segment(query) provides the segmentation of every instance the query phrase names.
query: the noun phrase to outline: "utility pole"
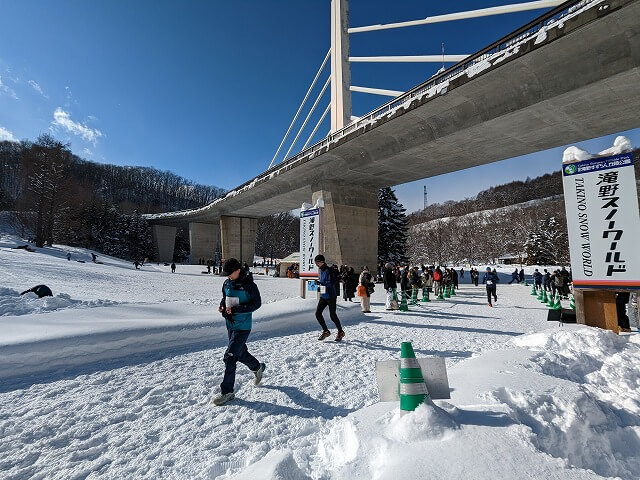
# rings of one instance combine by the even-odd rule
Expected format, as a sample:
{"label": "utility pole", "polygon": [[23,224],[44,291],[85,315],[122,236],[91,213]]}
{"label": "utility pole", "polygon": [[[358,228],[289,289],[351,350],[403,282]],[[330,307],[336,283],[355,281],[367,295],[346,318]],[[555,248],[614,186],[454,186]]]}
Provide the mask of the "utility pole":
{"label": "utility pole", "polygon": [[427,188],[425,184],[424,189],[424,195],[423,193],[424,204],[423,208],[426,209],[428,204],[427,195]]}

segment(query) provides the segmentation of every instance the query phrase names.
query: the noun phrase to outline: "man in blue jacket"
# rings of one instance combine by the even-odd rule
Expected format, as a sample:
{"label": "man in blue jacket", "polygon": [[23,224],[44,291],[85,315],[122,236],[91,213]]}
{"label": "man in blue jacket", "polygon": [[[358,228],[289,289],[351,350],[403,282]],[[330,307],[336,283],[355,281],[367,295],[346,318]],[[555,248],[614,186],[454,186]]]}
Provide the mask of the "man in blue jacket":
{"label": "man in blue jacket", "polygon": [[490,267],[486,267],[486,272],[483,278],[483,283],[486,283],[486,287],[488,302],[489,307],[493,307],[491,298],[493,297],[497,303],[497,283],[499,282],[499,278],[496,272],[492,271]]}
{"label": "man in blue jacket", "polygon": [[322,313],[327,306],[329,306],[330,317],[336,326],[338,332],[335,338],[337,342],[341,341],[345,335],[336,312],[336,307],[337,291],[335,286],[337,279],[332,272],[326,263],[323,255],[317,255],[314,259],[316,265],[319,269],[319,277],[318,284],[322,287],[324,291],[320,296],[316,311],[316,318],[323,330],[318,340],[323,340],[330,336],[330,332],[323,317]]}
{"label": "man in blue jacket", "polygon": [[227,276],[222,288],[222,300],[218,310],[225,319],[228,332],[229,344],[224,356],[225,370],[224,376],[221,386],[221,394],[213,399],[213,403],[218,406],[223,405],[234,398],[234,387],[237,361],[244,364],[255,374],[255,386],[260,383],[266,367],[265,363],[261,363],[248,352],[246,343],[252,327],[252,312],[258,309],[261,305],[261,296],[251,274],[245,270],[237,259],[231,258],[224,263],[223,274]]}

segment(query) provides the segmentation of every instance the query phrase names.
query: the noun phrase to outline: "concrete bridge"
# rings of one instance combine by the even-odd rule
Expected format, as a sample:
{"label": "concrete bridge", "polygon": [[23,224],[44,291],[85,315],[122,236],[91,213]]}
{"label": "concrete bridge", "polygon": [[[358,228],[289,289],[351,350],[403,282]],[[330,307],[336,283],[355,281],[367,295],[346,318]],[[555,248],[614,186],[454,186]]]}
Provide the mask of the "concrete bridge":
{"label": "concrete bridge", "polygon": [[172,258],[176,226],[189,224],[193,260],[211,257],[221,237],[223,258],[235,257],[251,263],[253,259],[257,218],[297,208],[303,203],[324,199],[324,250],[329,261],[354,265],[375,264],[377,256],[377,189],[506,159],[626,130],[640,126],[640,0],[610,0],[589,2],[565,2],[534,21],[350,124],[343,115],[345,125],[317,144],[271,168],[201,209],[147,216],[153,226],[161,261]]}

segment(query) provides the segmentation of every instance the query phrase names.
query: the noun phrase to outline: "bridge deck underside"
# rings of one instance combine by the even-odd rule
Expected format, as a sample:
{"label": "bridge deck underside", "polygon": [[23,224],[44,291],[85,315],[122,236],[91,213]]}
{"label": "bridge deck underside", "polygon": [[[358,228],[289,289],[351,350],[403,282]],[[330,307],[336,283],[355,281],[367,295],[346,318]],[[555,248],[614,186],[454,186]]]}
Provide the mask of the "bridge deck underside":
{"label": "bridge deck underside", "polygon": [[[300,207],[302,201],[310,201],[314,186],[328,180],[376,189],[456,171],[634,128],[640,126],[640,45],[640,0],[630,1],[610,1],[612,12],[596,20],[578,16],[560,29],[549,30],[545,44],[537,45],[532,41],[522,46],[519,53],[472,78],[465,75],[452,80],[447,93],[430,99],[416,100],[407,111],[400,110],[394,116],[381,120],[375,127],[351,133],[325,153],[299,162],[296,166],[214,206],[197,221],[214,221],[221,215],[260,217]],[[615,11],[616,4],[625,6]]]}

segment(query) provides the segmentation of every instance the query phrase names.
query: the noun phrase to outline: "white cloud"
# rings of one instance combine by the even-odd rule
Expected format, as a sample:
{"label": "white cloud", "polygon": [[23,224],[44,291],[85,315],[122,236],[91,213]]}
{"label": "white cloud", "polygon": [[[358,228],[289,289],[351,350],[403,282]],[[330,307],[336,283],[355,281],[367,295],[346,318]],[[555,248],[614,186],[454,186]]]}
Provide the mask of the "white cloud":
{"label": "white cloud", "polygon": [[7,141],[16,142],[18,141],[12,133],[8,130],[1,126],[0,127],[0,141]]}
{"label": "white cloud", "polygon": [[7,95],[13,99],[17,100],[19,99],[16,93],[13,89],[6,85],[2,83],[2,78],[0,75],[0,95],[4,94]]}
{"label": "white cloud", "polygon": [[68,132],[81,137],[83,139],[94,144],[94,146],[98,139],[104,136],[102,132],[96,129],[93,129],[81,123],[73,121],[69,113],[59,107],[54,111],[52,125],[54,127],[60,127]]}
{"label": "white cloud", "polygon": [[91,157],[93,155],[92,151],[88,148],[85,147],[82,151],[82,154],[88,157]]}
{"label": "white cloud", "polygon": [[39,84],[33,80],[29,80],[28,83],[35,91],[45,98],[49,98],[44,92]]}

